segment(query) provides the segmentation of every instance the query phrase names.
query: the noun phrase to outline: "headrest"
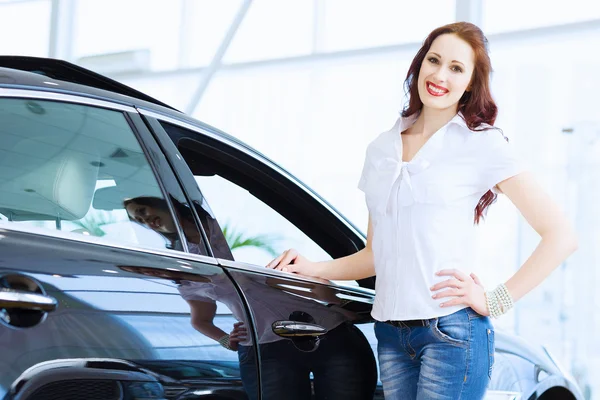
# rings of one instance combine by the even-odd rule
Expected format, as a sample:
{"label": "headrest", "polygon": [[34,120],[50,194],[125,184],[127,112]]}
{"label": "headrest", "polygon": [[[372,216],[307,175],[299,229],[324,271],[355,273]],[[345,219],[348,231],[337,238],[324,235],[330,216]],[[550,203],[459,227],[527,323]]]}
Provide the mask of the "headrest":
{"label": "headrest", "polygon": [[[83,218],[90,208],[95,189],[98,176],[98,157],[88,154],[63,148],[61,152],[27,171],[20,174],[5,182],[0,183],[0,208],[4,211],[9,210],[12,214],[11,219],[16,220],[46,219],[77,220]],[[27,149],[29,140],[23,140],[12,150]],[[23,154],[20,150],[10,155]],[[14,172],[18,173],[16,168]]]}

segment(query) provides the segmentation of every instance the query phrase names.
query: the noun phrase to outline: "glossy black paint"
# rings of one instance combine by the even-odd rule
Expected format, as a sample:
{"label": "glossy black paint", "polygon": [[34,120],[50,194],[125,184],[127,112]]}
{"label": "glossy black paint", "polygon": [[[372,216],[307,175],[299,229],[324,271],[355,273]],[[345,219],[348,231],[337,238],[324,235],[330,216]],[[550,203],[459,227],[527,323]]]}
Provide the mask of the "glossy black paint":
{"label": "glossy black paint", "polygon": [[101,89],[146,101],[178,111],[173,108],[145,94],[104,76],[63,60],[55,59],[45,59],[33,57],[19,56],[0,56],[0,66],[7,68],[35,73],[55,80],[64,81]]}
{"label": "glossy black paint", "polygon": [[[239,374],[237,354],[223,348],[191,327],[190,309],[178,290],[178,281],[201,282],[218,279],[222,288],[229,293],[228,304],[241,310],[245,309],[234,286],[221,268],[211,263],[178,258],[176,253],[168,255],[155,254],[27,233],[0,230],[0,273],[17,273],[34,278],[42,284],[47,294],[57,299],[59,304],[57,310],[48,314],[45,321],[30,328],[15,328],[3,321],[0,327],[0,346],[2,353],[0,367],[0,397],[15,399],[26,398],[23,393],[33,394],[46,380],[51,371],[55,374],[52,380],[75,385],[75,379],[83,376],[90,380],[107,380],[110,375],[120,386],[143,382],[158,382],[154,390],[161,392],[185,391],[187,398],[206,398],[208,395],[193,395],[194,391],[228,392],[222,399],[247,398]],[[215,317],[218,325],[226,329],[233,325],[234,319],[223,306],[222,314]]]}

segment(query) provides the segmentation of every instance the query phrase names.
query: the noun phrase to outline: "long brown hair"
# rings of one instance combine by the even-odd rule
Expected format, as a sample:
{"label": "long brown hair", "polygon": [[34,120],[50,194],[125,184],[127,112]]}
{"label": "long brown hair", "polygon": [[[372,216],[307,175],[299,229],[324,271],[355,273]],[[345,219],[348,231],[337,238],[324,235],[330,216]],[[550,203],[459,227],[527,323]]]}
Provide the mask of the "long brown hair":
{"label": "long brown hair", "polygon": [[[475,55],[474,69],[470,84],[470,89],[464,93],[459,102],[457,111],[462,113],[466,124],[473,131],[489,129],[493,127],[498,111],[491,94],[489,77],[492,71],[491,63],[488,52],[488,42],[482,31],[476,25],[466,22],[458,22],[439,27],[430,33],[417,53],[410,66],[404,84],[409,100],[407,105],[402,112],[402,117],[408,117],[421,111],[423,105],[418,92],[418,78],[422,63],[434,40],[442,34],[454,34],[469,44],[473,50]],[[495,202],[497,195],[491,191],[487,191],[481,198],[475,209],[474,222],[478,224],[488,206]]]}

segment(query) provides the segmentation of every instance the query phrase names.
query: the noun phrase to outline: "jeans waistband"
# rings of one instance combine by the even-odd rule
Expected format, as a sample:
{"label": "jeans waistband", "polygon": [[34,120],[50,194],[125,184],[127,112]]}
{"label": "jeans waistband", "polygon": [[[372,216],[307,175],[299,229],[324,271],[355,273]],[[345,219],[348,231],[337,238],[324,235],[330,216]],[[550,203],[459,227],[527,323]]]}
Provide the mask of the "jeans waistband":
{"label": "jeans waistband", "polygon": [[406,327],[425,327],[429,326],[431,320],[427,319],[423,319],[425,320],[403,320],[405,321],[391,320],[385,321],[383,322],[399,328]]}

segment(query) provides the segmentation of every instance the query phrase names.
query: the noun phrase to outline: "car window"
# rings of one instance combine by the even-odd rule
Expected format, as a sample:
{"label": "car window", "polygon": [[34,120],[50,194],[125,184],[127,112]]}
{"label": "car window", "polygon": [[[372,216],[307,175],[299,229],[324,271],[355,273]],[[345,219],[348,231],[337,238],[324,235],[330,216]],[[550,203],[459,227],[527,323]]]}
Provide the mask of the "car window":
{"label": "car window", "polygon": [[[223,159],[223,157],[236,157],[231,149],[215,151],[212,147],[197,140],[199,134],[168,123],[160,123],[177,145],[183,157],[193,174],[198,187],[202,193],[204,206],[216,219],[233,254],[235,260],[259,266],[263,266],[287,249],[294,248],[307,258],[317,261],[331,260],[333,256],[347,255],[332,239],[339,239],[334,230],[324,226],[318,216],[299,209],[289,200],[293,193],[281,192],[274,196],[273,187],[267,180],[273,178],[274,172],[267,166],[254,165],[253,168],[265,168],[264,174],[259,177],[252,176],[243,170],[251,167],[234,165],[240,160]],[[358,285],[357,281],[343,281],[347,285]],[[219,244],[209,238],[212,247]],[[307,234],[312,228],[316,233]]]}
{"label": "car window", "polygon": [[124,114],[120,112],[81,105],[49,101],[0,98],[0,116],[2,123],[0,130],[0,218],[4,223],[28,226],[98,237],[115,242],[154,248],[177,248],[181,246],[170,211],[151,168]]}
{"label": "car window", "polygon": [[265,265],[282,252],[289,248],[295,248],[302,254],[312,260],[326,260],[331,258],[323,249],[294,225],[270,207],[243,188],[232,182],[218,175],[194,177],[212,210],[224,233],[235,260],[258,265]]}

